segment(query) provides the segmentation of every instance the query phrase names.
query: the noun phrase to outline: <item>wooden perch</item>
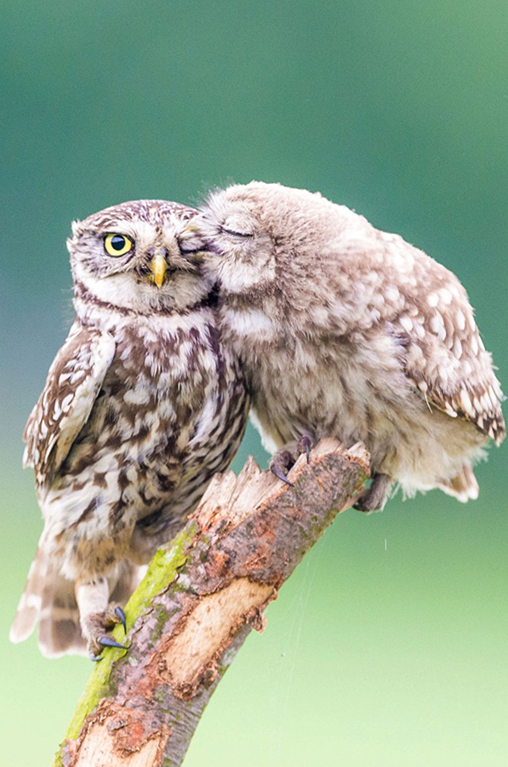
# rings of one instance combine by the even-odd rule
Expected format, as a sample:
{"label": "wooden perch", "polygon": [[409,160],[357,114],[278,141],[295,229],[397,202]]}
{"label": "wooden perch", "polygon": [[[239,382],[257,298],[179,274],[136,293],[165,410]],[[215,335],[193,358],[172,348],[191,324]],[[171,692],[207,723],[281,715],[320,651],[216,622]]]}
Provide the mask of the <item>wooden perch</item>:
{"label": "wooden perch", "polygon": [[[336,440],[322,440],[312,452],[309,465],[302,455],[288,475],[295,487],[283,483],[268,472],[261,472],[251,457],[238,477],[231,473],[214,477],[202,501],[179,536],[156,554],[147,575],[127,605],[129,651],[105,649],[105,658],[94,669],[53,767],[139,767],[180,766],[204,708],[251,628],[262,631],[266,622],[264,610],[300,561],[340,511],[350,507],[368,475],[369,457],[361,444],[347,451]],[[121,629],[115,628],[115,637],[121,641]]]}

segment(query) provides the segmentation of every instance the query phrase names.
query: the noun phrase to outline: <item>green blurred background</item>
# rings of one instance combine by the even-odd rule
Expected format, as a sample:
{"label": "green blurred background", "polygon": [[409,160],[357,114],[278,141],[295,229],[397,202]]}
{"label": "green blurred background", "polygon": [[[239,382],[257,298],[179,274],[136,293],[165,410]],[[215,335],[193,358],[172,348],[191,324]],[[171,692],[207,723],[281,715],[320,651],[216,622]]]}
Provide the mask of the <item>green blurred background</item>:
{"label": "green blurred background", "polygon": [[[72,220],[131,198],[160,197],[193,204],[212,186],[258,179],[314,189],[365,214],[376,226],[399,233],[457,272],[468,289],[485,340],[508,390],[507,234],[508,10],[505,0],[327,0],[135,1],[3,0],[0,5],[1,112],[1,279],[0,283],[1,395],[1,549],[3,605],[1,613],[1,767],[46,766],[64,731],[91,665],[85,658],[42,659],[33,640],[18,646],[8,645],[7,634],[41,528],[30,472],[21,473],[21,434],[26,418],[41,389],[49,365],[72,320],[71,285],[65,242]],[[508,764],[507,472],[505,447],[478,469],[481,499],[464,506],[436,491],[403,504],[397,496],[382,513],[368,516],[349,510],[337,520],[269,609],[266,633],[251,636],[211,702],[190,749],[186,765],[393,767],[495,767]],[[249,451],[267,465],[256,434],[250,430],[234,468],[239,469]]]}

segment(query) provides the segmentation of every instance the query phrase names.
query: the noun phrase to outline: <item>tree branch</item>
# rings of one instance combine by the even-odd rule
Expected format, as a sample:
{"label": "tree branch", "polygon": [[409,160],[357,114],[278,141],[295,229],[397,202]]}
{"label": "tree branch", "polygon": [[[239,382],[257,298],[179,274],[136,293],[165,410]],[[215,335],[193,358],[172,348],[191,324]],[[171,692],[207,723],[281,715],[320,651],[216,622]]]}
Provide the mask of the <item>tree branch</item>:
{"label": "tree branch", "polygon": [[[179,536],[157,553],[144,580],[127,605],[130,651],[106,650],[104,660],[96,666],[52,767],[152,767],[180,765],[207,702],[252,627],[261,632],[267,623],[263,611],[299,562],[341,510],[349,508],[368,475],[369,457],[361,444],[346,451],[336,440],[322,440],[312,452],[309,465],[302,455],[288,475],[295,487],[283,484],[269,472],[261,472],[251,457],[238,477],[231,473],[214,477],[202,501]],[[121,639],[120,628],[115,628],[115,637]]]}

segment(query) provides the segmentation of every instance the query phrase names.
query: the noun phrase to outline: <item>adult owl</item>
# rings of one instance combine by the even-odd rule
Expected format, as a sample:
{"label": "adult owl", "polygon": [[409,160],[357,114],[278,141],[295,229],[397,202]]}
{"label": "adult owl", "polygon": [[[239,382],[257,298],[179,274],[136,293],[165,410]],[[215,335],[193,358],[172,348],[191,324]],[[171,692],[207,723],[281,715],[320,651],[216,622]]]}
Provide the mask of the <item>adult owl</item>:
{"label": "adult owl", "polygon": [[29,418],[25,432],[26,447],[24,463],[34,467],[38,500],[46,522],[11,632],[12,641],[25,640],[39,620],[39,646],[47,657],[86,650],[96,658],[103,646],[115,645],[107,630],[125,618],[121,608],[137,583],[141,564],[147,563],[160,545],[173,537],[202,495],[212,474],[229,466],[243,435],[248,409],[248,397],[243,377],[233,357],[224,347],[217,327],[211,282],[183,252],[180,243],[181,234],[196,211],[182,205],[158,200],[141,200],[113,206],[73,224],[73,236],[68,242],[74,285],[75,323],[51,366],[43,392]]}
{"label": "adult owl", "polygon": [[295,450],[306,450],[319,437],[335,436],[348,446],[362,440],[371,454],[372,483],[356,505],[365,511],[382,508],[393,484],[398,482],[407,496],[436,487],[464,502],[479,495],[472,466],[482,455],[488,437],[500,444],[506,432],[500,407],[502,396],[489,353],[485,350],[464,288],[452,273],[399,236],[377,230],[364,217],[308,191],[254,182],[213,192],[194,221],[185,247],[196,251],[219,286],[221,325],[224,341],[241,360],[253,393],[253,415],[268,450],[276,452],[271,468],[282,479],[294,460]]}

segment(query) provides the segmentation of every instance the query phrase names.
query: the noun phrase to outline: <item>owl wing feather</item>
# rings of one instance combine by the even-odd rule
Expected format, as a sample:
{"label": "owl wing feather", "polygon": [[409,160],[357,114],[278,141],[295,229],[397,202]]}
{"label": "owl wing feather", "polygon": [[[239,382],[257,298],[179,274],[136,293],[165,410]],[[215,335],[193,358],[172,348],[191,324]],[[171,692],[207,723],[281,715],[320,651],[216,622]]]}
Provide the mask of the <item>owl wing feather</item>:
{"label": "owl wing feather", "polygon": [[[453,418],[460,417],[472,422],[487,436],[494,440],[499,445],[504,439],[506,431],[500,404],[504,398],[498,381],[491,367],[491,355],[484,350],[484,362],[459,380],[452,380],[448,377],[444,378],[432,364],[427,364],[423,370],[419,365],[413,367],[411,359],[406,360],[405,369],[406,375],[416,386],[429,405],[434,406]],[[415,352],[410,341],[408,345],[409,357]],[[458,361],[453,356],[453,351],[448,351],[449,357],[454,361]]]}
{"label": "owl wing feather", "polygon": [[56,472],[67,456],[73,443],[89,416],[115,352],[115,341],[109,333],[83,325],[76,321],[50,368],[43,391],[29,417],[24,431],[25,449],[23,465],[34,467],[38,483],[42,483]]}
{"label": "owl wing feather", "polygon": [[[355,227],[342,235],[337,241],[342,267],[348,276],[358,275],[348,286],[348,290],[359,297],[359,305],[366,305],[369,311],[365,315],[374,326],[386,323],[402,351],[400,355],[405,374],[429,405],[438,408],[453,418],[460,417],[470,421],[499,445],[504,438],[506,431],[500,404],[504,398],[494,370],[490,353],[485,350],[466,291],[453,273],[398,235],[377,230],[362,218],[355,221]],[[342,279],[342,272],[337,272],[336,280]]]}
{"label": "owl wing feather", "polygon": [[[491,354],[485,350],[466,291],[453,273],[431,259],[424,253],[398,238],[410,250],[414,259],[414,273],[423,268],[417,284],[427,286],[422,293],[400,290],[404,297],[404,304],[394,323],[405,347],[403,364],[406,375],[416,386],[429,405],[433,405],[453,418],[461,417],[475,424],[484,434],[500,445],[506,433],[501,407],[504,397],[494,371]],[[431,260],[432,268],[427,264]]]}

